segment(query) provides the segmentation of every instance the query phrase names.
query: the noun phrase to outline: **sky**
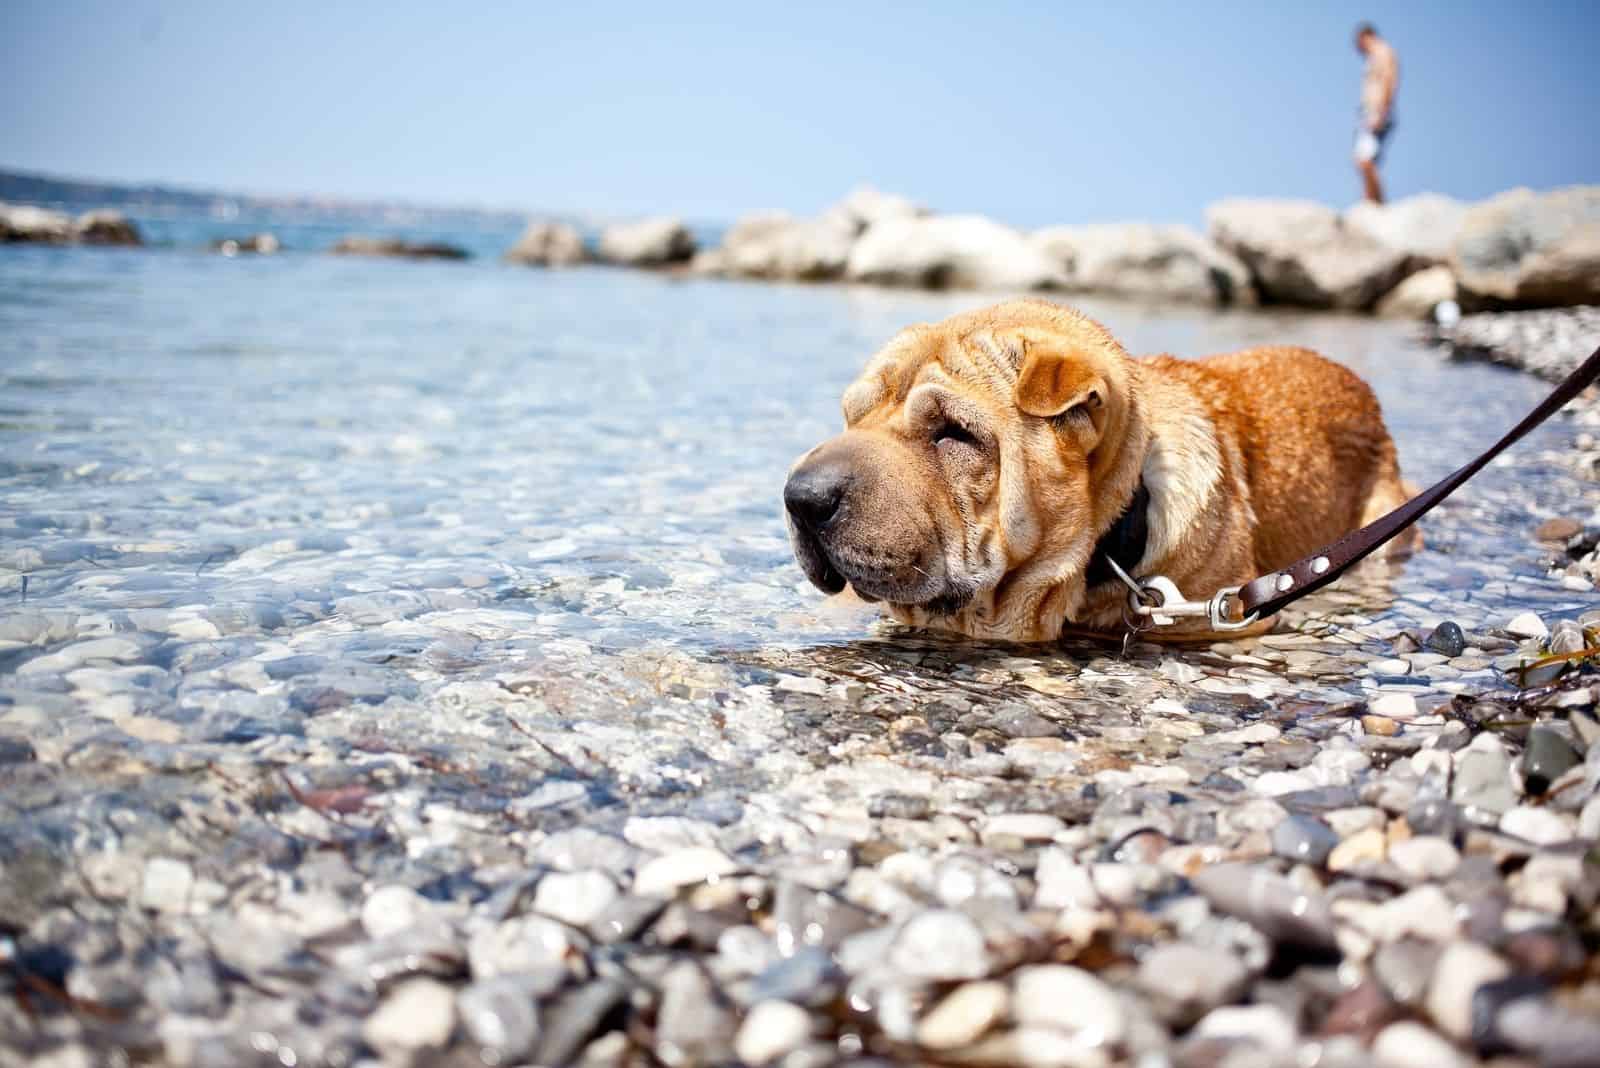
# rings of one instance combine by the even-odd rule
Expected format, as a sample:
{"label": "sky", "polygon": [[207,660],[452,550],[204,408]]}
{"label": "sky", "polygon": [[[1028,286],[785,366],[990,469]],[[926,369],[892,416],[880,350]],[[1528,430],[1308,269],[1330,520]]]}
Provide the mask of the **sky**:
{"label": "sky", "polygon": [[1218,3],[676,3],[376,4],[0,0],[0,168],[267,194],[311,193],[611,217],[664,213],[721,222],[761,209],[814,213],[860,183],[907,195],[941,212],[979,211],[1019,226],[1132,219],[1200,223],[1206,204],[1229,195],[1295,196],[1348,205],[1360,191],[1350,157],[1361,62],[1351,43],[1354,25],[1370,19],[1398,51],[1403,73],[1384,176],[1393,197],[1430,189],[1471,200],[1511,187],[1600,182],[1600,80],[1591,64],[1600,44],[1600,2]]}

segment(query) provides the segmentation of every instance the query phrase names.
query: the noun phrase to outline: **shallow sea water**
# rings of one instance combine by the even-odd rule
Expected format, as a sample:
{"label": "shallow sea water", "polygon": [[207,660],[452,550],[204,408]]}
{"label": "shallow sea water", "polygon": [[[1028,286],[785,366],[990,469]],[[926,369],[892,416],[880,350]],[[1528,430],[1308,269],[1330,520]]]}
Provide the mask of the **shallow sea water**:
{"label": "shallow sea water", "polygon": [[[568,827],[616,828],[631,815],[683,816],[738,831],[751,854],[814,849],[817,833],[870,838],[868,818],[1032,806],[1016,784],[1116,772],[1154,782],[1189,759],[1197,782],[1209,757],[1182,752],[1195,730],[1167,731],[1162,710],[1181,703],[1209,729],[1259,717],[1325,734],[1348,705],[1383,688],[1434,703],[1457,691],[1505,687],[1489,655],[1381,668],[1394,636],[1455,618],[1471,635],[1521,613],[1576,614],[1595,600],[1545,576],[1549,553],[1530,534],[1543,517],[1593,513],[1600,495],[1559,460],[1575,433],[1559,420],[1539,430],[1427,520],[1425,550],[1404,564],[1378,566],[1293,610],[1272,637],[1208,648],[976,646],[894,629],[863,604],[827,603],[805,583],[787,548],[779,496],[788,464],[838,427],[837,397],[872,351],[900,327],[976,305],[984,296],[694,281],[594,268],[555,272],[298,255],[230,260],[182,251],[0,248],[0,761],[0,849],[13,875],[0,901],[18,924],[67,899],[135,894],[140,857],[190,856],[208,893],[242,900],[292,840],[338,844],[353,872],[473,898]],[[1487,444],[1544,395],[1546,384],[1496,367],[1444,363],[1402,323],[1283,313],[1215,314],[1083,300],[1133,351],[1195,355],[1269,341],[1307,344],[1348,364],[1374,384],[1412,481],[1431,482]],[[898,822],[900,845],[945,833]],[[322,811],[346,803],[354,824]]]}

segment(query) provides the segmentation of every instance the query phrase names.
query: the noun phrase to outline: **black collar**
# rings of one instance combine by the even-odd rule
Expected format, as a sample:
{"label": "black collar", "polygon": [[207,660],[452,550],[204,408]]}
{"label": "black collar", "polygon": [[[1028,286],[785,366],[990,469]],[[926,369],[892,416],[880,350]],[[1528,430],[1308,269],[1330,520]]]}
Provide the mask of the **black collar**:
{"label": "black collar", "polygon": [[1090,589],[1116,578],[1107,560],[1113,560],[1131,575],[1145,554],[1148,531],[1148,512],[1150,493],[1141,479],[1127,507],[1095,545],[1086,572],[1086,587]]}

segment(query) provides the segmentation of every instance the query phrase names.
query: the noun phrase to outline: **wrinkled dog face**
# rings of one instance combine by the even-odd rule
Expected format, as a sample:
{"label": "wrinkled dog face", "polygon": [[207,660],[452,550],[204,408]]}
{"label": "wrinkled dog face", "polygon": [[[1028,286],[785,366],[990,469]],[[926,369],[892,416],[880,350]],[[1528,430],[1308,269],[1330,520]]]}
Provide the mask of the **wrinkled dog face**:
{"label": "wrinkled dog face", "polygon": [[813,449],[793,467],[784,494],[792,543],[808,579],[828,594],[850,585],[864,599],[884,602],[904,622],[980,635],[1029,638],[1046,626],[1043,615],[1072,608],[1051,588],[1081,572],[1090,552],[1092,453],[1120,414],[1125,374],[1120,347],[1098,325],[1067,309],[1040,302],[1017,302],[902,332],[877,355],[842,398],[847,430]]}

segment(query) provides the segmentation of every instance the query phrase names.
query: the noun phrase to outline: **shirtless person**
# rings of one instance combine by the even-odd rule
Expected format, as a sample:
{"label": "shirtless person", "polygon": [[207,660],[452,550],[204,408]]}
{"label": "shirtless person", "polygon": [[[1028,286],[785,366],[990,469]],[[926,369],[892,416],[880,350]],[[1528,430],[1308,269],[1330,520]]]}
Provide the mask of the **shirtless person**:
{"label": "shirtless person", "polygon": [[1371,23],[1363,23],[1357,28],[1355,40],[1357,50],[1367,58],[1361,89],[1361,121],[1354,147],[1354,159],[1363,179],[1365,196],[1368,201],[1381,204],[1384,199],[1377,168],[1384,146],[1393,124],[1393,106],[1399,78],[1398,60],[1394,49],[1381,38]]}

